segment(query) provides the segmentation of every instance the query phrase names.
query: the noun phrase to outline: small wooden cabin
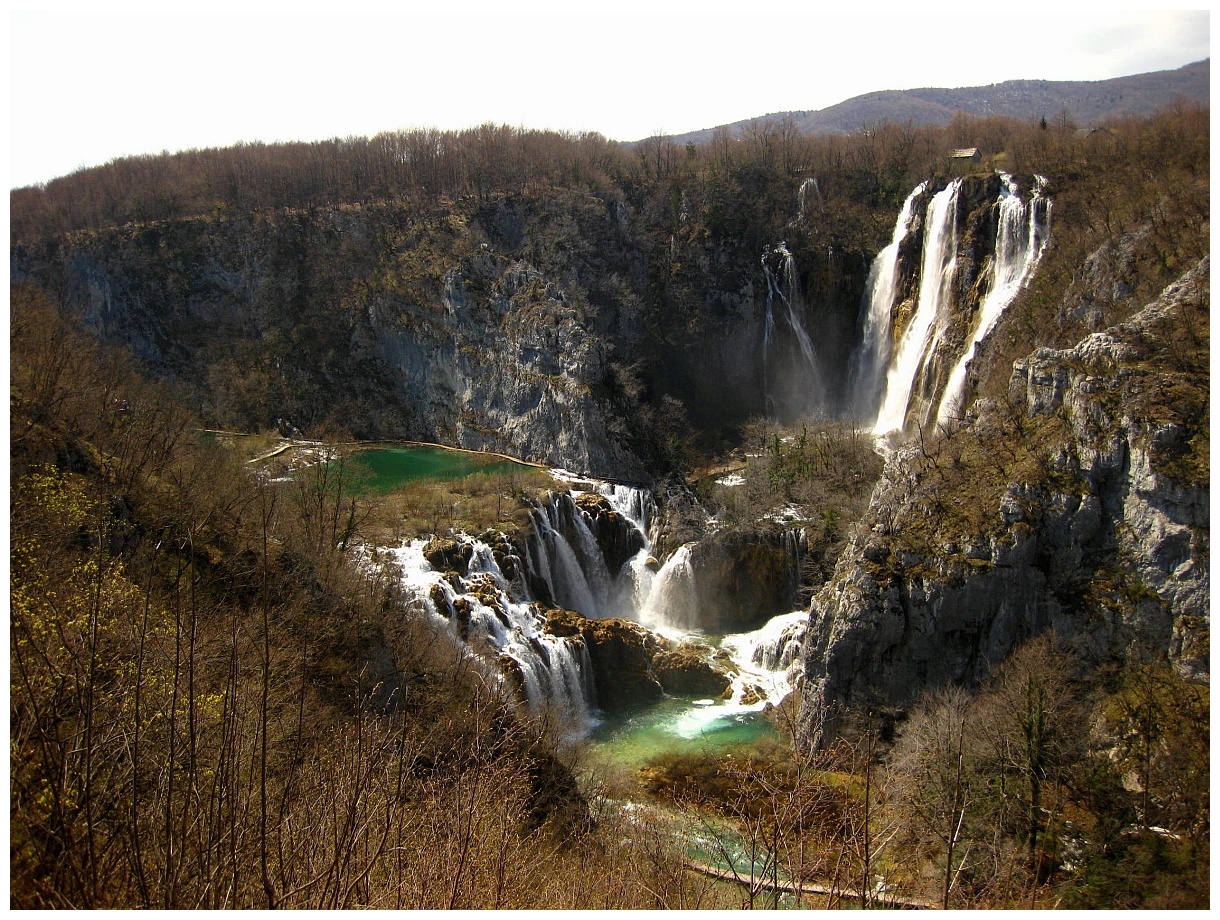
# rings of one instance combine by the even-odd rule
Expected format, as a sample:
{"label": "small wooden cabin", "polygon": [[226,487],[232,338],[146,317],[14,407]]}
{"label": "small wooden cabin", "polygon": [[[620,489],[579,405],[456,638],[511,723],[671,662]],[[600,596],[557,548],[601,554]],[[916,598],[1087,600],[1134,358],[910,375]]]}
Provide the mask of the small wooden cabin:
{"label": "small wooden cabin", "polygon": [[968,172],[981,163],[981,151],[976,147],[954,149],[950,154],[949,163],[951,171],[955,174],[962,174]]}

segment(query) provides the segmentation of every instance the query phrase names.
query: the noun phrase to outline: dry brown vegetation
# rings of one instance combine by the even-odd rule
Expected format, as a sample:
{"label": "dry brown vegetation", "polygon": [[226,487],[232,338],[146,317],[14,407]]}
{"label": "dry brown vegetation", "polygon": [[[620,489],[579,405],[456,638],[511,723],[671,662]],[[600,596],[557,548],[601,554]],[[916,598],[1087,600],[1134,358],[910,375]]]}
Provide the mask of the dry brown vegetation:
{"label": "dry brown vegetation", "polygon": [[[171,384],[149,385],[126,356],[83,335],[50,293],[18,284],[11,288],[10,894],[13,907],[690,907],[770,905],[757,873],[730,891],[688,873],[665,822],[627,816],[577,783],[553,742],[447,635],[410,610],[392,583],[354,564],[351,549],[361,537],[509,524],[509,487],[419,487],[372,510],[337,478],[307,475],[287,488],[261,483],[195,435],[196,422]],[[670,344],[673,316],[699,328],[696,246],[732,238],[752,258],[788,224],[799,179],[820,176],[823,218],[798,241],[807,251],[844,244],[876,252],[909,188],[942,167],[947,148],[976,143],[1000,157],[990,164],[1050,177],[1055,243],[993,340],[977,391],[1002,408],[1010,363],[1039,345],[1062,347],[1128,316],[1206,251],[1209,240],[1208,113],[1183,105],[1152,119],[1113,123],[1109,135],[1084,143],[1069,126],[962,118],[945,130],[882,125],[848,138],[802,138],[782,123],[689,149],[657,137],[628,152],[596,135],[569,136],[496,127],[128,159],[10,195],[16,247],[61,233],[171,220],[210,223],[404,200],[428,219],[414,230],[421,255],[387,273],[412,296],[428,297],[439,281],[427,250],[466,257],[479,240],[449,231],[509,196],[535,195],[557,207],[592,192],[647,212],[639,288],[623,274],[589,297],[623,296],[658,343]],[[868,899],[880,874],[911,896],[956,906],[1198,907],[1208,902],[1208,694],[1151,657],[1086,684],[1063,680],[1057,650],[1042,645],[1018,658],[978,695],[929,698],[900,729],[891,757],[871,724],[822,763],[785,753],[731,766],[679,761],[654,766],[658,794],[683,803],[701,827],[728,820],[776,874],[829,880],[833,892]],[[921,446],[919,512],[935,526],[895,534],[917,551],[985,528],[1008,481],[1052,476],[1039,449],[1059,432],[1001,408],[991,428],[953,429]],[[767,430],[743,490],[720,498],[743,521],[779,500],[799,502],[825,525],[826,559],[859,509],[876,461],[848,429],[809,427],[788,443]],[[1207,473],[1206,310],[1201,307],[1163,339],[1184,377],[1146,391],[1152,411],[1181,414],[1186,435],[1159,459],[1173,476],[1192,483]],[[651,393],[657,465],[684,466],[694,441],[681,401]],[[271,413],[265,397],[284,387],[250,363],[217,369],[237,416]],[[527,255],[549,269],[598,249],[555,214]],[[631,366],[605,385],[632,401],[666,378]],[[320,313],[298,335],[324,337]],[[341,412],[313,396],[319,419]]]}
{"label": "dry brown vegetation", "polygon": [[357,564],[349,548],[362,536],[363,514],[333,465],[319,464],[285,485],[251,476],[225,448],[197,440],[192,419],[163,391],[68,326],[38,291],[16,289],[21,321],[13,323],[10,656],[11,901],[18,907],[391,907],[470,908],[675,906],[697,893],[654,837],[617,828],[613,814],[595,816],[543,727],[526,716],[491,671],[461,651],[444,628],[410,610],[393,583]]}
{"label": "dry brown vegetation", "polygon": [[699,486],[704,502],[726,525],[740,527],[767,526],[767,518],[799,522],[806,534],[806,568],[802,578],[805,590],[816,588],[829,577],[852,525],[867,509],[871,492],[882,470],[882,461],[874,449],[872,436],[853,423],[808,419],[788,426],[759,420],[747,426],[744,435],[745,466],[733,472],[743,480],[739,485],[722,485],[709,478]]}

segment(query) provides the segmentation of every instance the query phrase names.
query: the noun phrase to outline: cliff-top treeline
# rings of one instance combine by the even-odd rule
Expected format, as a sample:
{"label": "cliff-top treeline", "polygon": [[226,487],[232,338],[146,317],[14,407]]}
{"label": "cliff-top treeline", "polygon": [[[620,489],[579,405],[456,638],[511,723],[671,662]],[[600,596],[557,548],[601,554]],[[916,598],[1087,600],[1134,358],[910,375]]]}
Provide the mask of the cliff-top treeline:
{"label": "cliff-top treeline", "polygon": [[[1124,298],[1148,297],[1206,243],[1207,111],[1183,106],[1152,120],[1127,120],[1083,137],[1071,126],[961,117],[946,129],[883,124],[849,137],[803,138],[790,123],[758,123],[737,140],[724,131],[706,145],[680,147],[659,136],[628,150],[596,135],[573,136],[492,126],[461,132],[420,131],[314,144],[260,145],[128,159],[12,193],[13,277],[47,286],[102,336],[130,344],[157,373],[179,379],[213,424],[255,429],[284,416],[306,431],[338,419],[358,437],[410,437],[501,449],[633,478],[678,465],[692,431],[704,447],[737,439],[740,425],[766,411],[763,313],[768,290],[758,261],[770,248],[786,241],[805,295],[804,312],[835,387],[853,346],[871,258],[888,240],[899,205],[917,182],[949,169],[949,152],[976,145],[985,158],[978,168],[1047,175],[1056,202],[1054,243],[1039,271],[1035,288],[1051,292],[1024,318],[1007,357],[1030,345],[1069,345],[1082,327],[1046,320],[1050,301],[1103,241],[1130,234],[1137,259],[1151,264]],[[579,420],[584,448],[560,446],[564,412]],[[501,318],[461,321],[475,305],[486,305]],[[455,367],[444,379],[422,379],[420,367]],[[485,407],[511,404],[520,423]],[[1098,310],[1093,328],[1118,317]]]}

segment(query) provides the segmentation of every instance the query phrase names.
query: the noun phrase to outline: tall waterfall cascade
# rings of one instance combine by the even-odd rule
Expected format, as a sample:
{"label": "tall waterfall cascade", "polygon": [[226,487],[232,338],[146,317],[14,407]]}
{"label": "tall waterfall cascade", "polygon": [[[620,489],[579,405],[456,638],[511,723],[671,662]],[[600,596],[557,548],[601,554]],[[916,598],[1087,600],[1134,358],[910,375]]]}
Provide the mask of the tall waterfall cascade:
{"label": "tall waterfall cascade", "polygon": [[962,180],[956,179],[932,198],[927,207],[919,292],[914,315],[904,332],[888,368],[884,394],[874,427],[874,434],[884,434],[904,428],[911,394],[920,374],[926,367],[949,320],[949,297],[956,261],[956,233],[957,199]]}
{"label": "tall waterfall cascade", "polygon": [[1004,186],[998,205],[999,217],[991,287],[979,310],[979,315],[968,347],[949,376],[937,413],[937,424],[945,423],[958,413],[963,398],[967,368],[974,356],[978,345],[993,329],[1006,308],[1028,280],[1043,252],[1049,237],[1048,231],[1051,202],[1042,195],[1047,180],[1035,175],[1035,185],[1028,205],[1020,197],[1018,188],[1010,175],[1002,174]]}
{"label": "tall waterfall cascade", "polygon": [[1050,201],[1044,195],[1045,180],[1037,176],[1027,201],[1011,176],[1000,173],[1002,188],[995,204],[997,229],[986,294],[976,311],[959,352],[946,336],[960,311],[953,298],[958,256],[959,199],[963,180],[955,179],[928,200],[923,213],[923,239],[917,295],[907,323],[893,348],[899,251],[912,229],[927,184],[922,184],[908,197],[899,216],[890,245],[877,256],[870,273],[868,298],[863,313],[861,343],[852,361],[852,379],[858,417],[870,417],[870,406],[877,405],[872,431],[878,436],[896,435],[916,424],[928,428],[949,422],[962,408],[968,369],[980,343],[991,333],[1007,307],[1027,282],[1045,248],[1049,235]]}
{"label": "tall waterfall cascade", "polygon": [[884,377],[892,352],[892,312],[895,300],[900,248],[910,231],[915,217],[915,204],[927,187],[927,182],[917,185],[904,202],[890,242],[874,259],[867,281],[867,308],[864,312],[860,345],[852,356],[849,391],[854,395],[853,414],[860,418],[876,416],[883,391]]}

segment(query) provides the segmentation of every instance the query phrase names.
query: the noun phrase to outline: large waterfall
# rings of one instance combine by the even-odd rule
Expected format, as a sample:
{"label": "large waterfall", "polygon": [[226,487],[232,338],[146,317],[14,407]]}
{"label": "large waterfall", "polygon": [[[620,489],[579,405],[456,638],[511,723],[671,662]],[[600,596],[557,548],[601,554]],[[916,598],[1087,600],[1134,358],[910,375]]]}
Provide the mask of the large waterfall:
{"label": "large waterfall", "polygon": [[950,292],[956,260],[956,206],[961,180],[956,180],[934,196],[927,206],[919,292],[915,312],[901,339],[896,353],[888,368],[884,394],[874,427],[874,433],[883,434],[904,428],[912,391],[932,356],[949,319]]}
{"label": "large waterfall", "polygon": [[1041,195],[1046,180],[1039,176],[1035,176],[1035,187],[1028,205],[1019,197],[1019,189],[1010,175],[1002,174],[1004,186],[998,205],[999,213],[991,289],[982,303],[969,345],[949,376],[937,413],[937,424],[948,422],[958,412],[964,393],[966,371],[979,343],[991,332],[1005,309],[1025,283],[1044,250],[1048,237],[1050,202]]}
{"label": "large waterfall", "polygon": [[867,307],[863,316],[860,345],[852,357],[849,390],[853,404],[849,407],[856,418],[875,417],[883,394],[884,377],[892,353],[892,313],[895,299],[900,249],[910,230],[915,214],[915,201],[924,193],[927,183],[920,183],[905,200],[895,227],[890,244],[881,251],[873,262],[867,281]]}
{"label": "large waterfall", "polygon": [[633,605],[631,600],[621,598],[614,577],[605,564],[601,550],[585,516],[567,493],[558,493],[545,502],[535,506],[531,516],[533,527],[528,542],[528,564],[545,580],[552,602],[558,606],[579,611],[590,617],[606,617],[629,612]]}
{"label": "large waterfall", "polygon": [[912,227],[915,202],[925,193],[925,185],[918,186],[902,208],[891,243],[875,260],[870,278],[870,292],[864,318],[861,344],[852,362],[857,416],[867,418],[884,369],[884,381],[872,431],[879,435],[894,435],[918,425],[928,429],[947,422],[961,410],[968,367],[980,342],[993,330],[1001,315],[1026,282],[1047,244],[1050,203],[1042,194],[1045,181],[1038,177],[1027,203],[1011,176],[1001,173],[1001,191],[995,203],[997,228],[993,255],[986,264],[987,292],[973,315],[953,298],[958,260],[959,201],[963,180],[956,178],[927,202],[923,225],[923,244],[917,295],[895,350],[887,356],[895,316],[899,314],[895,290],[899,252]]}

